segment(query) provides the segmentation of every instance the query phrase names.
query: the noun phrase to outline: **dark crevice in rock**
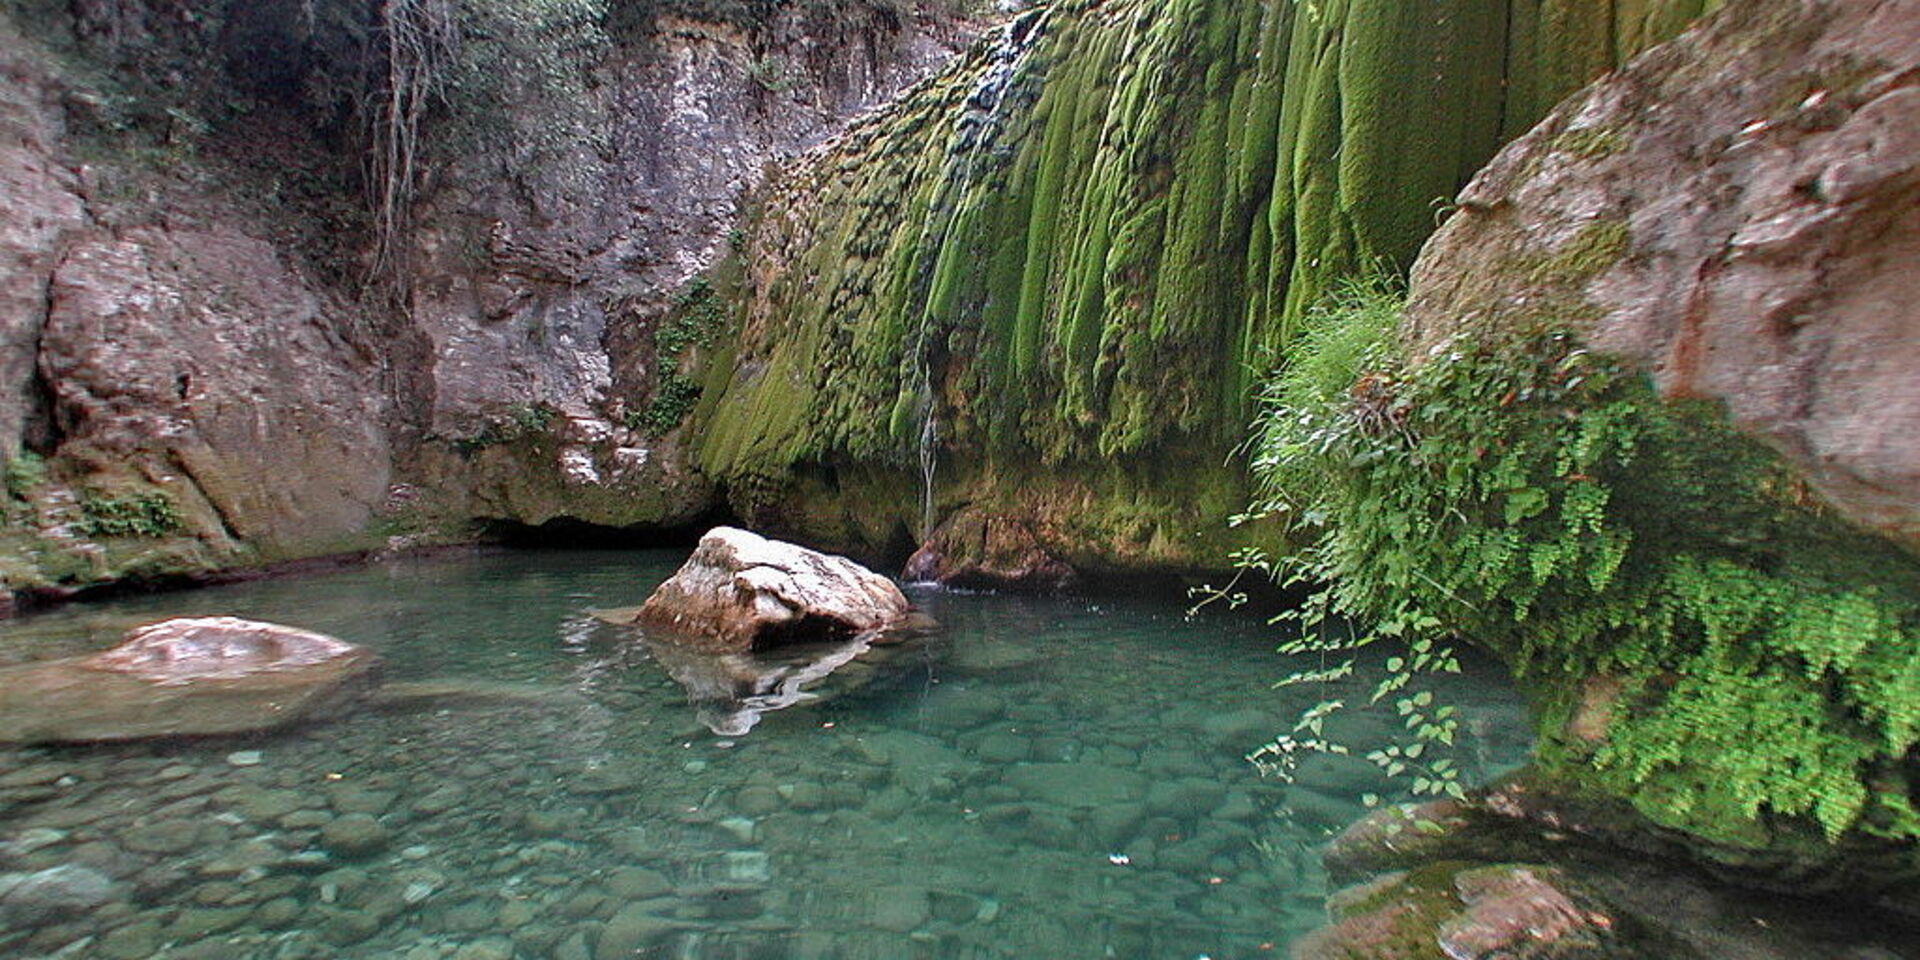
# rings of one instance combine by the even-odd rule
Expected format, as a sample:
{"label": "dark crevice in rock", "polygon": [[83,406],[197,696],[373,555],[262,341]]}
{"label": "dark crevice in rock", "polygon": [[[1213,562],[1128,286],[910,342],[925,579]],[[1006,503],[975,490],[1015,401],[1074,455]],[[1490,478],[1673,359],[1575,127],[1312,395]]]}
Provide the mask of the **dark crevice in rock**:
{"label": "dark crevice in rock", "polygon": [[197,474],[190,458],[184,456],[177,450],[168,450],[166,456],[170,464],[191,486],[195,495],[207,505],[213,517],[219,524],[219,533],[233,543],[246,542],[228,504],[224,503],[222,498],[216,497]]}
{"label": "dark crevice in rock", "polygon": [[852,639],[857,631],[851,624],[830,617],[814,614],[809,614],[791,622],[767,628],[755,637],[751,649],[756,652],[774,648],[810,644],[830,644]]}
{"label": "dark crevice in rock", "polygon": [[54,385],[41,361],[42,341],[47,323],[54,310],[54,277],[65,258],[64,251],[56,258],[54,268],[48,271],[43,307],[33,327],[31,345],[27,353],[33,359],[26,387],[23,393],[24,407],[21,425],[21,446],[44,457],[57,449],[65,435],[57,417],[57,395]]}
{"label": "dark crevice in rock", "polygon": [[500,519],[483,520],[480,537],[487,542],[519,549],[622,549],[656,547],[691,547],[712,527],[730,524],[734,519],[723,508],[715,508],[684,524],[665,525],[646,523],[623,526],[612,526],[591,523],[568,517],[558,517],[536,524]]}

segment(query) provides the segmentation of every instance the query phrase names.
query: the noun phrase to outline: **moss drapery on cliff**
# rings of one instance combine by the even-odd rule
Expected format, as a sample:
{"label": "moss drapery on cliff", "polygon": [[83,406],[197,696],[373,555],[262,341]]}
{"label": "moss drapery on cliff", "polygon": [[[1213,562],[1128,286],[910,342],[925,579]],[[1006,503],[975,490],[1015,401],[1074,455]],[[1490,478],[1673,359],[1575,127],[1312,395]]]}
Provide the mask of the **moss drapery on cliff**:
{"label": "moss drapery on cliff", "polygon": [[1528,127],[1558,97],[1698,15],[1704,0],[1504,0],[1245,2],[1222,0],[1061,0],[1010,23],[963,63],[804,162],[769,199],[749,248],[748,301],[731,382],[710,384],[701,435],[703,465],[717,477],[779,476],[794,462],[833,458],[893,461],[913,449],[931,411],[946,442],[978,449],[1027,451],[1052,464],[1174,445],[1224,452],[1241,432],[1251,380],[1330,282],[1364,264],[1406,265],[1435,222],[1437,209],[1506,138]]}

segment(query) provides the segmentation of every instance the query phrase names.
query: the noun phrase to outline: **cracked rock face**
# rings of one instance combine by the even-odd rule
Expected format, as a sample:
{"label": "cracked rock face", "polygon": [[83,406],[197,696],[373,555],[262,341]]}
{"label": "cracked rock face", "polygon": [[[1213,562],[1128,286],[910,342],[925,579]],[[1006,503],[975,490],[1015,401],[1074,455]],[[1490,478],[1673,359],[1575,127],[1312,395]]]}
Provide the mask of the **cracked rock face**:
{"label": "cracked rock face", "polygon": [[[78,94],[6,17],[0,21],[0,226],[0,460],[13,461],[25,448],[62,462],[55,484],[74,484],[75,490],[35,497],[36,516],[9,516],[15,533],[33,527],[58,558],[44,577],[74,582],[115,578],[126,571],[112,562],[89,563],[59,502],[91,492],[161,491],[185,517],[168,557],[151,561],[158,573],[258,558],[316,555],[352,547],[386,493],[390,458],[378,361],[356,330],[364,317],[251,217],[250,208],[215,190],[170,198],[166,216],[128,218],[126,190],[106,189],[108,162],[80,163],[68,127]],[[8,565],[8,587],[37,579],[32,559]]]}
{"label": "cracked rock face", "polygon": [[709,532],[683,567],[656,590],[639,612],[639,622],[650,629],[649,637],[713,652],[743,652],[785,643],[870,637],[906,625],[911,611],[906,597],[892,581],[845,558],[816,552],[735,528],[719,527]]}
{"label": "cracked rock face", "polygon": [[165,736],[229,734],[265,730],[327,715],[365,692],[377,679],[379,660],[371,651],[322,634],[275,624],[229,617],[173,619],[129,630],[122,644],[100,654],[39,662],[0,670],[0,740],[31,743],[118,740]]}
{"label": "cracked rock face", "polygon": [[[946,17],[865,14],[844,23],[797,8],[774,15],[756,33],[664,16],[610,46],[582,111],[605,139],[532,160],[495,141],[449,160],[419,197],[408,254],[410,299],[402,305],[362,294],[354,229],[279,192],[332,169],[337,146],[287,129],[306,126],[300,114],[271,111],[218,129],[159,160],[135,149],[150,132],[104,135],[99,92],[51,51],[49,25],[0,10],[0,467],[19,464],[32,489],[0,524],[0,615],[18,595],[59,597],[95,582],[172,576],[468,536],[472,519],[536,526],[559,518],[616,527],[682,527],[709,510],[717,495],[679,440],[630,425],[652,397],[655,335],[683,285],[727,254],[742,204],[768,171],[939,67],[978,27]],[[89,533],[84,522],[89,500],[165,503],[177,519],[133,536]],[[205,59],[216,88],[235,81],[192,28],[147,39]],[[262,148],[289,167],[264,175],[253,162]],[[556,105],[529,99],[518,108],[537,121]],[[313,243],[314,232],[337,236],[339,246]]]}
{"label": "cracked rock face", "polygon": [[[947,63],[978,28],[917,13],[899,18],[874,14],[836,25],[796,7],[773,13],[757,31],[661,14],[646,41],[623,44],[602,66],[607,82],[581,105],[607,137],[603,150],[575,149],[551,162],[528,164],[499,149],[483,149],[452,164],[444,188],[423,200],[415,261],[421,273],[409,311],[422,354],[410,361],[420,372],[400,399],[428,434],[470,438],[511,409],[551,408],[572,426],[562,448],[503,456],[459,456],[431,444],[411,454],[411,468],[453,511],[536,524],[561,516],[610,526],[687,524],[715,500],[715,490],[694,468],[678,436],[652,437],[629,422],[655,394],[655,332],[672,315],[676,294],[731,253],[743,207],[768,174]],[[488,225],[483,243],[468,235],[475,222]]]}
{"label": "cracked rock face", "polygon": [[212,503],[230,533],[268,549],[296,549],[315,529],[353,531],[365,526],[384,497],[390,468],[376,364],[341,336],[347,308],[290,268],[272,245],[224,223],[196,229],[157,226],[88,237],[73,244],[53,275],[39,360],[64,443],[127,461],[150,460],[184,474]]}
{"label": "cracked rock face", "polygon": [[1920,8],[1895,0],[1782,0],[1731,5],[1709,23],[1571,98],[1530,134],[1503,150],[1460,197],[1460,210],[1426,247],[1414,273],[1409,319],[1424,344],[1480,322],[1571,324],[1596,347],[1641,364],[1665,395],[1723,401],[1733,422],[1771,445],[1803,471],[1820,496],[1857,524],[1920,550],[1920,310],[1912,291],[1920,244]]}

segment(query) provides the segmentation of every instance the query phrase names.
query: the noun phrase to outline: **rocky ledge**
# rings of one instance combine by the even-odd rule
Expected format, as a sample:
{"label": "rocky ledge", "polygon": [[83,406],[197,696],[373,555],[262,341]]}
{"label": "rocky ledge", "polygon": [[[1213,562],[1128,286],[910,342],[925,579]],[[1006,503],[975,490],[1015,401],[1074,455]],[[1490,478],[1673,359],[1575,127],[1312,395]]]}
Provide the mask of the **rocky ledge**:
{"label": "rocky ledge", "polygon": [[1808,874],[1793,888],[1784,874],[1769,878],[1753,868],[1705,870],[1672,857],[1682,852],[1649,850],[1643,834],[1631,831],[1627,811],[1568,793],[1527,769],[1470,798],[1384,808],[1347,828],[1323,850],[1323,862],[1331,881],[1352,885],[1328,897],[1328,924],[1293,945],[1294,960],[1493,960],[1500,957],[1533,960],[1702,960],[1706,958],[1892,960],[1913,956],[1907,945],[1920,941],[1920,932],[1887,891],[1861,880],[1850,890],[1830,889]]}

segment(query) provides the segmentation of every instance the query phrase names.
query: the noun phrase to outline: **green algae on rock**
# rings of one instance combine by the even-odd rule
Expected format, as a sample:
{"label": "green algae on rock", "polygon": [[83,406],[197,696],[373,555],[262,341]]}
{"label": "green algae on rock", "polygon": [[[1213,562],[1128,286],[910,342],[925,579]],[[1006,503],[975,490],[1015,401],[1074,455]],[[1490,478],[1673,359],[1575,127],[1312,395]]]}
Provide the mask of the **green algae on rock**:
{"label": "green algae on rock", "polygon": [[[702,469],[732,490],[737,510],[757,516],[741,495],[811,464],[892,466],[898,489],[878,500],[911,529],[912,460],[1038,463],[1059,476],[1174,455],[1202,460],[1169,486],[1130,489],[1171,501],[1221,482],[1245,490],[1230,460],[1256,374],[1274,363],[1303,314],[1340,277],[1370,263],[1403,269],[1434,225],[1435,201],[1450,197],[1507,137],[1531,124],[1552,100],[1676,28],[1698,3],[1659,30],[1615,37],[1615,17],[1641,17],[1642,5],[1527,4],[1528,15],[1509,19],[1505,3],[1459,0],[1414,5],[1365,1],[1314,4],[1071,0],[1041,7],[1000,28],[960,63],[809,157],[773,186],[750,235],[733,375],[702,400],[695,437]],[[1019,490],[975,487],[951,473],[935,477],[944,501],[1006,500],[999,520],[1045,529],[1054,519],[1020,503]],[[1245,539],[1171,520],[1157,536],[1183,540],[1186,566],[1206,565]],[[1530,97],[1502,95],[1521,84]]]}
{"label": "green algae on rock", "polygon": [[1913,338],[1895,291],[1919,248],[1908,144],[1920,106],[1911,89],[1920,21],[1885,4],[1738,4],[1568,101],[1488,164],[1415,266],[1404,322],[1392,303],[1348,304],[1319,317],[1270,391],[1254,463],[1266,492],[1326,529],[1300,561],[1306,575],[1331,582],[1319,602],[1427,643],[1447,635],[1493,648],[1512,663],[1540,712],[1539,774],[1555,794],[1622,808],[1604,819],[1611,843],[1658,836],[1658,851],[1709,864],[1750,885],[1877,896],[1913,912],[1920,817],[1920,561],[1915,560]]}

